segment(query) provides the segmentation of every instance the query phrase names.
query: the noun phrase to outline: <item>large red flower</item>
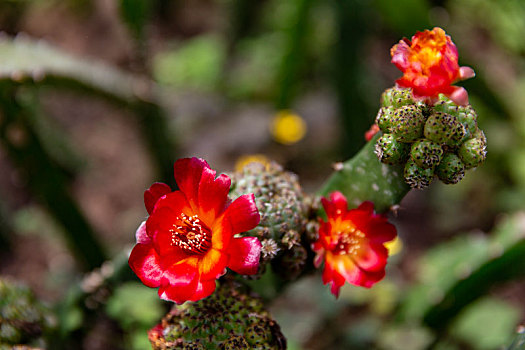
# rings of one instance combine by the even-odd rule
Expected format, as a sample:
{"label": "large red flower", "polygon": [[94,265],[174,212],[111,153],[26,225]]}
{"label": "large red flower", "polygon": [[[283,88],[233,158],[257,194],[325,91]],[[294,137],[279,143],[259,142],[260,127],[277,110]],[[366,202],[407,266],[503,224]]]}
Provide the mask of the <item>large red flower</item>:
{"label": "large red flower", "polygon": [[216,178],[216,172],[210,168],[206,161],[196,158],[187,158],[176,161],[174,165],[175,179],[180,190],[172,192],[168,185],[161,183],[154,183],[144,194],[145,205],[150,217],[140,225],[136,233],[137,243],[133,249],[129,258],[130,267],[146,286],[157,288],[160,298],[180,303],[199,300],[212,294],[216,285],[215,280],[225,273],[227,267],[241,274],[255,274],[258,268],[261,246],[259,240],[254,237],[236,238],[236,234],[252,229],[259,223],[260,217],[253,194],[244,195],[231,202],[228,198],[231,181],[227,175],[222,174]]}
{"label": "large red flower", "polygon": [[475,72],[469,67],[459,67],[457,48],[443,29],[436,27],[430,31],[418,32],[413,36],[411,41],[405,38],[391,48],[392,63],[404,73],[403,77],[396,81],[399,87],[412,88],[414,98],[425,100],[431,104],[436,102],[440,93],[447,96],[458,105],[468,105],[468,94],[464,88],[450,85],[455,82],[473,77]]}
{"label": "large red flower", "polygon": [[324,260],[325,264],[323,274],[323,284],[331,283],[331,291],[337,298],[341,287],[345,282],[369,288],[384,277],[388,254],[388,250],[384,247],[384,243],[393,240],[396,236],[396,229],[394,225],[390,224],[385,216],[374,213],[374,206],[372,202],[365,201],[356,209],[348,210],[347,201],[343,194],[339,192],[332,192],[330,199],[322,198],[321,200],[328,219],[327,223],[320,219],[319,237],[312,247],[316,254],[314,261],[315,266],[319,267]]}

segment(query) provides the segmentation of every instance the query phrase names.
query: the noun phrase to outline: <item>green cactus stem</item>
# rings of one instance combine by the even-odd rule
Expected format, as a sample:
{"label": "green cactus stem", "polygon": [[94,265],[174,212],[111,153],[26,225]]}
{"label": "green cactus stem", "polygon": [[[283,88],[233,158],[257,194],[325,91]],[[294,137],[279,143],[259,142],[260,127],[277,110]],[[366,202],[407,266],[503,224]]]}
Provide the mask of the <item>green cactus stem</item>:
{"label": "green cactus stem", "polygon": [[206,349],[210,350],[219,349],[286,349],[286,341],[278,325],[264,308],[262,301],[258,298],[250,295],[248,290],[241,285],[230,281],[224,281],[212,295],[195,303],[188,302],[182,305],[174,305],[172,309],[162,320],[161,324],[156,327],[149,332],[149,339],[154,350],[189,349]]}
{"label": "green cactus stem", "polygon": [[380,137],[377,135],[361,149],[361,151],[352,158],[343,163],[339,163],[335,165],[335,171],[322,187],[319,194],[326,197],[333,191],[341,191],[346,197],[350,205],[354,207],[367,200],[374,202],[376,212],[386,212],[392,207],[399,204],[401,200],[408,192],[410,188],[405,182],[403,176],[403,165],[389,165],[379,162],[375,153],[375,144]]}

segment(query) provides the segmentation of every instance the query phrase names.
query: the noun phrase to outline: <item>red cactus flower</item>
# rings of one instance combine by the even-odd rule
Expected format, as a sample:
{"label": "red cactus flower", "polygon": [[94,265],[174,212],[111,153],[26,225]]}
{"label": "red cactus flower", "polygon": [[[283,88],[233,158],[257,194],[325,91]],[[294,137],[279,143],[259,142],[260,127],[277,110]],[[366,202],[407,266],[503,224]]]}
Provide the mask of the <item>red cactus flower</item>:
{"label": "red cactus flower", "polygon": [[436,27],[430,31],[418,32],[413,36],[411,41],[405,38],[391,48],[392,63],[405,74],[395,82],[399,87],[412,88],[414,98],[424,100],[431,105],[436,102],[440,93],[444,94],[457,104],[462,105],[468,104],[468,94],[464,88],[450,85],[455,82],[473,77],[475,72],[469,67],[459,67],[457,48],[443,29]]}
{"label": "red cactus flower", "polygon": [[372,202],[365,201],[356,209],[348,210],[346,197],[341,193],[336,191],[330,194],[330,199],[322,198],[322,203],[328,218],[327,223],[320,219],[319,237],[317,241],[313,243],[312,248],[316,253],[314,264],[317,268],[324,260],[323,284],[331,283],[331,293],[338,297],[340,288],[346,281],[352,284],[369,288],[384,277],[388,254],[388,250],[384,247],[384,243],[393,240],[396,236],[396,229],[394,225],[390,224],[385,216],[374,213],[374,206]]}
{"label": "red cactus flower", "polygon": [[229,177],[223,174],[215,178],[216,172],[210,168],[206,161],[196,158],[187,158],[176,161],[174,165],[175,179],[180,190],[172,192],[168,184],[154,183],[144,194],[145,205],[150,217],[140,225],[136,233],[137,243],[133,249],[129,258],[129,266],[147,287],[158,288],[160,298],[180,303],[199,300],[212,294],[216,285],[215,280],[224,274],[227,267],[241,274],[255,274],[258,268],[261,245],[256,237],[235,237],[236,234],[252,229],[259,223],[260,217],[253,194],[244,195],[231,202],[228,198],[231,181]]}

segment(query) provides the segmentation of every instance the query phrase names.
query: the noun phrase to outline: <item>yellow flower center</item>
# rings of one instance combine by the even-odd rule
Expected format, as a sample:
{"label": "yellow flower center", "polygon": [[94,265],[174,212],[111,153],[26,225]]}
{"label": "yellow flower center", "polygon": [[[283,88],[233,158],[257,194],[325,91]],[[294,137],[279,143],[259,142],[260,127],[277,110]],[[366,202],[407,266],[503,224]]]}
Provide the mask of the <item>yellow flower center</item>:
{"label": "yellow flower center", "polygon": [[345,255],[349,254],[354,255],[358,253],[361,248],[361,241],[365,238],[365,234],[361,231],[352,226],[350,226],[343,231],[337,232],[339,238],[335,247],[334,248],[333,253],[339,255]]}
{"label": "yellow flower center", "polygon": [[445,32],[442,30],[435,30],[425,32],[418,38],[413,41],[410,52],[409,61],[420,63],[423,74],[428,75],[430,67],[437,65],[443,58],[442,53],[442,49],[447,43],[447,38]]}
{"label": "yellow flower center", "polygon": [[172,237],[172,244],[180,248],[189,253],[198,254],[204,254],[211,246],[211,230],[199,219],[197,215],[188,216],[183,213],[181,213],[177,218],[176,222],[170,230]]}

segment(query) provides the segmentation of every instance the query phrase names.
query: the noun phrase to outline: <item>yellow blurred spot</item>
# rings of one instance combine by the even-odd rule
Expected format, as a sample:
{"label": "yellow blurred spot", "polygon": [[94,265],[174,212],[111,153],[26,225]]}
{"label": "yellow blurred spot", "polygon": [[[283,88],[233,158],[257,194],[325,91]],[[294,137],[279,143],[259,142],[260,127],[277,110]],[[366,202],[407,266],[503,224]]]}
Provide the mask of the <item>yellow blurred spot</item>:
{"label": "yellow blurred spot", "polygon": [[393,240],[389,242],[385,243],[385,247],[388,249],[389,253],[390,256],[395,255],[401,251],[403,246],[403,244],[398,235],[394,240]]}
{"label": "yellow blurred spot", "polygon": [[253,154],[251,155],[244,155],[239,157],[236,162],[235,167],[235,171],[237,172],[241,172],[245,166],[251,163],[259,163],[265,165],[267,168],[271,161],[264,155],[262,154]]}
{"label": "yellow blurred spot", "polygon": [[298,115],[289,110],[282,110],[277,113],[274,117],[271,124],[270,130],[273,137],[277,142],[287,145],[293,144],[299,141],[303,138],[306,133],[307,128],[306,124],[302,118]]}

